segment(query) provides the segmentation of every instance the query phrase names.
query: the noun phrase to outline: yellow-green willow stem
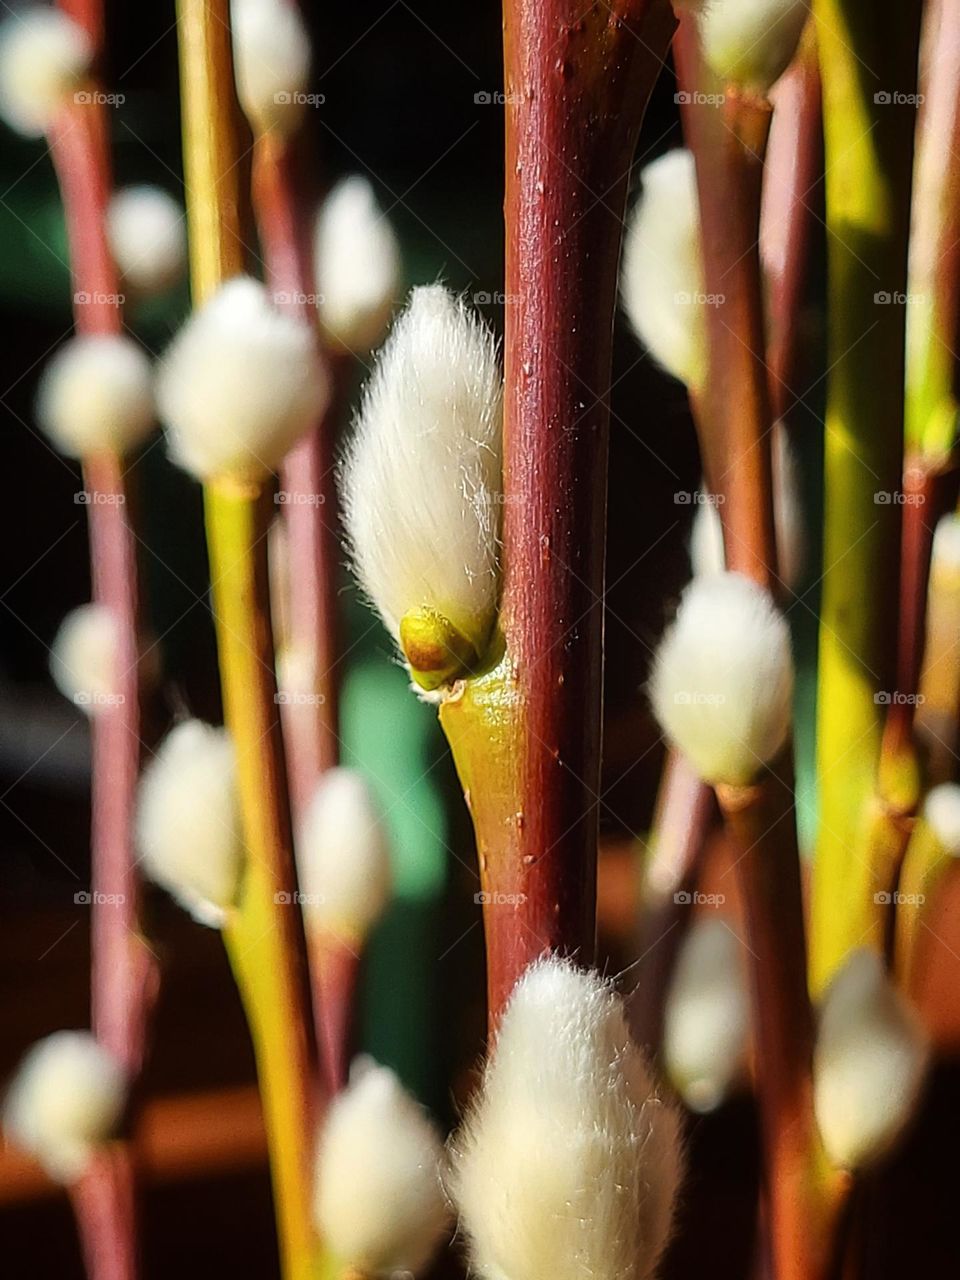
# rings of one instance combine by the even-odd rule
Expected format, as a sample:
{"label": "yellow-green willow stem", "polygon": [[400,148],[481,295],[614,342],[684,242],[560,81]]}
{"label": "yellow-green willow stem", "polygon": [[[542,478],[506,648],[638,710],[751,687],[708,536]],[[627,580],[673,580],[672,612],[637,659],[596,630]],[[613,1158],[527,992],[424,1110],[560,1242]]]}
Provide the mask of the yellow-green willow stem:
{"label": "yellow-green willow stem", "polygon": [[[266,536],[272,513],[270,486],[241,486],[225,478],[205,487],[205,508],[218,645],[226,721],[235,744],[246,865],[239,903],[223,932],[252,1033],[267,1132],[284,1280],[314,1280],[319,1262],[310,1204],[317,1078],[312,1057],[312,1034],[302,921],[293,890],[296,886],[284,763],[277,704],[269,600]],[[243,270],[241,173],[235,131],[236,111],[229,30],[229,0],[178,0],[183,106],[184,154],[194,303],[199,306],[221,282]]]}
{"label": "yellow-green willow stem", "polygon": [[[876,795],[885,705],[876,695],[894,692],[897,593],[895,568],[899,559],[899,507],[891,498],[901,488],[903,431],[904,307],[877,299],[905,293],[913,115],[883,100],[876,87],[907,94],[916,81],[918,7],[888,0],[814,0],[824,100],[828,258],[828,364],[825,457],[824,564],[820,636],[818,719],[819,826],[811,917],[811,982],[815,993],[821,991],[853,945],[883,945],[883,917],[873,898],[877,888],[866,811]],[[888,761],[889,785],[900,787],[899,762]]]}

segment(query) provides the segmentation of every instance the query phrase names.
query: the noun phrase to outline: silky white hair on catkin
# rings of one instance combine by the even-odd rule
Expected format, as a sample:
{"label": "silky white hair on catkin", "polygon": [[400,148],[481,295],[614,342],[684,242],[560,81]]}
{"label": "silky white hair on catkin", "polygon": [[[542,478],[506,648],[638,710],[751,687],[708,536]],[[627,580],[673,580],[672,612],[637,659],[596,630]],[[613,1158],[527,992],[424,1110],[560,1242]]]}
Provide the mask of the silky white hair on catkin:
{"label": "silky white hair on catkin", "polygon": [[955,573],[960,567],[960,517],[955,513],[949,513],[938,521],[935,528],[932,549],[932,571],[940,570]]}
{"label": "silky white hair on catkin", "polygon": [[298,871],[308,926],[362,941],[380,917],[389,901],[391,886],[391,864],[386,832],[368,783],[360,772],[343,766],[327,770],[321,778],[301,822],[296,848]]}
{"label": "silky white hair on catkin", "polygon": [[366,178],[355,173],[339,181],[318,209],[314,238],[319,317],[326,337],[333,345],[361,355],[369,351],[382,337],[400,288],[401,262],[398,240],[385,214],[378,208],[373,188]]}
{"label": "silky white hair on catkin", "polygon": [[741,785],[753,782],[764,766],[772,762],[787,740],[791,719],[793,668],[788,625],[767,591],[740,574],[727,572],[694,579],[683,592],[674,622],[667,628],[655,655],[651,680],[651,698],[655,714],[667,739],[684,754],[707,783]]}
{"label": "silky white hair on catkin", "polygon": [[929,1061],[929,1043],[918,1016],[892,984],[885,971],[882,958],[873,951],[862,949],[852,952],[823,997],[814,1056],[814,1098],[817,1123],[828,1155],[837,1166],[858,1170],[885,1154],[894,1144],[915,1111]]}
{"label": "silky white hair on catkin", "polygon": [[739,86],[764,97],[786,69],[794,55],[805,24],[810,17],[810,0],[708,0],[698,17],[703,58],[722,82]]}
{"label": "silky white hair on catkin", "polygon": [[200,480],[228,476],[242,482],[259,483],[278,467],[285,454],[320,417],[328,397],[327,379],[319,359],[315,336],[309,325],[276,309],[263,285],[249,277],[237,277],[226,282],[183,326],[161,361],[157,386],[160,415],[166,426],[170,455],[182,467]]}
{"label": "silky white hair on catkin", "polygon": [[704,917],[693,922],[682,944],[671,980],[664,1012],[663,1059],[668,1076],[688,1107],[695,1112],[708,1114],[724,1102],[745,1069],[750,1030],[750,1003],[740,941],[723,919]]}
{"label": "silky white hair on catkin", "polygon": [[227,730],[189,719],[172,729],[144,770],[139,785],[136,825],[137,845],[145,874],[172,894],[201,923],[218,928],[238,898],[243,866],[243,846],[236,783],[235,750]]}
{"label": "silky white hair on catkin", "polygon": [[691,151],[676,148],[647,165],[641,172],[642,192],[629,217],[624,241],[621,287],[622,305],[638,340],[667,371],[696,391],[706,375],[706,343],[700,221],[694,160]]}
{"label": "silky white hair on catkin", "polygon": [[118,632],[115,617],[106,605],[89,603],[78,607],[65,616],[54,638],[50,653],[50,671],[55,684],[62,694],[90,716],[113,704],[118,688],[117,656],[118,652]]}
{"label": "silky white hair on catkin", "polygon": [[314,1214],[324,1244],[340,1263],[367,1275],[421,1271],[431,1259],[449,1223],[449,1209],[441,1187],[442,1139],[431,1119],[390,1070],[363,1060],[355,1062],[348,1087],[333,1099],[320,1133],[315,1178]]}
{"label": "silky white hair on catkin", "polygon": [[56,1031],[32,1046],[19,1065],[6,1094],[2,1111],[2,1128],[9,1141],[37,1159],[52,1180],[69,1184],[81,1176],[98,1148],[113,1138],[126,1106],[127,1088],[123,1067],[100,1045],[89,1031]]}
{"label": "silky white hair on catkin", "polygon": [[140,446],[154,428],[156,419],[153,390],[153,370],[149,358],[133,339],[120,335],[79,335],[64,343],[45,366],[38,389],[36,407],[37,423],[62,453],[78,459],[97,452],[111,452],[123,455]]}
{"label": "silky white hair on catkin", "polygon": [[960,856],[960,786],[953,783],[943,783],[932,788],[925,797],[922,809],[922,817],[931,829],[939,842],[950,856],[955,857]]}
{"label": "silky white hair on catkin", "polygon": [[621,1000],[610,983],[561,959],[537,961],[521,978],[505,1010],[478,1094],[451,1144],[450,1187],[469,1246],[471,1269],[484,1280],[578,1280],[586,1275],[613,1280],[645,1280],[652,1275],[670,1234],[681,1165],[679,1122],[676,1113],[659,1098],[646,1059],[630,1036]]}
{"label": "silky white hair on catkin", "polygon": [[185,211],[171,195],[160,187],[144,184],[119,189],[111,199],[106,213],[108,240],[123,284],[144,295],[162,292],[182,278],[187,260]]}
{"label": "silky white hair on catkin", "polygon": [[365,389],[353,437],[344,461],[341,490],[356,576],[398,643],[400,622],[406,612],[423,607],[437,611],[482,653],[494,618],[499,588],[498,556],[502,479],[502,381],[493,334],[462,302],[441,285],[416,287],[379,354],[374,372]]}
{"label": "silky white hair on catkin", "polygon": [[13,12],[0,23],[0,116],[10,128],[26,137],[39,137],[48,129],[57,111],[80,86],[90,69],[94,52],[91,41],[82,27],[56,8],[37,4],[25,6]]}
{"label": "silky white hair on catkin", "polygon": [[291,135],[300,123],[306,103],[311,61],[310,40],[296,0],[230,0],[230,10],[235,76],[238,96],[242,109],[255,132],[275,131],[283,135]]}

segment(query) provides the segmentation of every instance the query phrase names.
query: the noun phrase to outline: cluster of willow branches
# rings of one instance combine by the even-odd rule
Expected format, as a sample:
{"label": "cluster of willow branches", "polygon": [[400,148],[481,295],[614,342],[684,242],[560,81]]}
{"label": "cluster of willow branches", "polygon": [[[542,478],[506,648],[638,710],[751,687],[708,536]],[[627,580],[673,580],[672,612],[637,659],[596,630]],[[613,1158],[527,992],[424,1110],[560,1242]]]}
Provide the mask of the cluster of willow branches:
{"label": "cluster of willow branches", "polygon": [[[43,371],[37,423],[85,471],[94,601],[66,619],[52,654],[57,684],[91,715],[93,751],[91,1032],[58,1032],[30,1050],[6,1098],[5,1130],[71,1190],[91,1280],[132,1280],[140,1273],[137,1114],[160,971],[142,924],[142,874],[223,936],[256,1048],[284,1279],[423,1271],[458,1218],[474,1271],[490,1280],[651,1277],[670,1238],[683,1175],[681,1108],[712,1110],[747,1076],[759,1102],[763,1172],[757,1272],[786,1280],[859,1274],[856,1181],[886,1157],[914,1114],[932,1050],[917,1000],[938,952],[929,922],[960,846],[960,791],[955,776],[960,674],[953,347],[956,339],[960,10],[948,0],[917,7],[852,0],[680,0],[505,1],[505,330],[503,348],[467,304],[439,283],[415,286],[397,316],[397,244],[364,182],[350,178],[317,206],[307,141],[311,49],[296,0],[178,0],[187,238],[171,201],[155,191],[113,192],[100,58],[106,34],[100,0],[68,0],[9,18],[0,49],[0,107],[11,126],[48,141],[68,226],[77,331]],[[490,1046],[478,1094],[448,1144],[388,1069],[351,1061],[359,957],[391,893],[389,848],[367,780],[339,763],[336,599],[341,507],[351,565],[421,697],[437,707],[475,828],[484,915]],[[669,748],[642,895],[640,986],[628,1001],[595,968],[608,418],[612,328],[619,299],[640,342],[688,391],[704,471],[692,541],[693,576],[655,653],[648,692]],[[139,582],[132,462],[159,422],[172,460],[202,485],[225,726],[184,718],[159,743],[144,743],[145,707],[163,693]],[[821,177],[827,244],[823,501],[801,502],[797,460],[811,427],[796,388],[817,364],[806,324]],[[193,310],[155,367],[123,324],[122,291],[166,288],[188,256]],[[645,107],[672,47],[686,145],[647,165],[628,214],[629,177]],[[789,621],[820,583],[817,669],[798,668]],[[380,345],[344,453],[335,444],[353,359]],[[718,915],[706,887],[718,838],[735,868],[740,913]]]}

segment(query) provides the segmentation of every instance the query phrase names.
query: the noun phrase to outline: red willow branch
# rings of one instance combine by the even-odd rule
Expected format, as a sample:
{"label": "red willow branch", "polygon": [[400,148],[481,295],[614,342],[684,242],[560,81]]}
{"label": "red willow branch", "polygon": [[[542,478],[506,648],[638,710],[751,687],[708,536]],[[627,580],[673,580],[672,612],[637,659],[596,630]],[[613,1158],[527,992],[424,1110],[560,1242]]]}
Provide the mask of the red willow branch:
{"label": "red willow branch", "polygon": [[771,429],[773,420],[765,353],[764,305],[759,250],[759,219],[764,158],[771,113],[769,103],[721,85],[719,124],[713,107],[695,102],[707,83],[697,47],[695,21],[684,17],[675,45],[679,85],[693,103],[684,114],[685,136],[696,162],[705,294],[717,302],[705,307],[708,342],[708,374],[704,392],[698,399],[698,426],[705,471],[712,491],[719,496],[727,565],[775,591],[778,580],[772,497]]}
{"label": "red willow branch", "polygon": [[609,382],[618,261],[629,169],[647,99],[661,67],[674,22],[667,0],[639,0],[586,8],[572,0],[506,0],[505,13],[506,161],[506,321],[502,637],[505,653],[495,671],[468,684],[440,710],[474,817],[484,890],[510,896],[485,905],[489,1011],[493,1023],[524,967],[544,952],[555,950],[592,962],[595,944],[597,813],[600,776],[602,650]]}
{"label": "red willow branch", "polygon": [[[92,786],[91,1021],[98,1040],[122,1062],[133,1083],[142,1069],[158,977],[153,955],[139,930],[140,884],[134,869],[133,819],[141,750],[140,627],[136,540],[133,524],[132,489],[123,457],[102,453],[84,460],[84,484],[100,498],[87,506],[94,601],[109,609],[117,630],[115,701],[92,714]],[[111,193],[111,166],[104,104],[88,93],[86,101],[76,98],[61,109],[50,132],[49,143],[65,210],[74,294],[74,320],[80,334],[121,334],[123,329],[117,274],[105,235],[105,209]],[[100,1280],[128,1280],[139,1272],[132,1150],[120,1143],[96,1160],[73,1194],[89,1274]],[[104,28],[100,0],[73,0],[62,8],[87,30],[99,51]]]}
{"label": "red willow branch", "polygon": [[766,363],[768,367],[772,415],[775,423],[786,417],[797,399],[791,389],[801,378],[805,339],[802,310],[808,286],[809,256],[816,215],[811,205],[823,164],[820,83],[812,26],[806,32],[795,61],[774,88],[774,110],[766,158],[760,229],[760,249],[766,286]]}
{"label": "red willow branch", "polygon": [[[336,584],[339,555],[335,474],[335,430],[343,398],[344,369],[342,360],[327,360],[332,385],[330,402],[313,432],[298,443],[285,460],[281,475],[282,503],[288,543],[290,632],[287,641],[293,653],[306,661],[310,680],[308,700],[288,701],[283,707],[290,787],[295,818],[302,814],[322,773],[339,759],[337,657],[338,653]],[[253,164],[253,199],[269,283],[277,304],[316,330],[315,275],[311,242],[314,205],[305,177],[306,162],[300,133],[289,139],[269,132],[256,140]]]}
{"label": "red willow branch", "polygon": [[[689,93],[715,87],[723,91],[720,123],[699,120],[697,107],[690,107],[684,121],[696,162],[702,233],[705,292],[718,298],[718,305],[708,307],[709,373],[698,424],[710,484],[726,499],[721,506],[727,564],[775,593],[778,586],[774,541],[770,442],[774,416],[766,351],[764,286],[759,249],[762,180],[771,109],[769,103],[740,93],[735,87],[705,83],[694,29],[685,20],[676,46],[680,87]],[[757,1088],[761,1118],[771,1260],[776,1280],[806,1280],[827,1275],[837,1185],[828,1171],[815,1124],[812,1101],[813,1018],[807,987],[803,903],[791,780],[784,780],[782,764],[750,787],[717,787],[718,801],[741,854],[735,868],[743,897],[751,964],[754,1022],[758,1051]],[[780,282],[781,295],[798,279],[799,268],[784,257]],[[781,314],[780,359],[790,350],[791,337]],[[803,237],[787,237],[784,254],[800,252]]]}

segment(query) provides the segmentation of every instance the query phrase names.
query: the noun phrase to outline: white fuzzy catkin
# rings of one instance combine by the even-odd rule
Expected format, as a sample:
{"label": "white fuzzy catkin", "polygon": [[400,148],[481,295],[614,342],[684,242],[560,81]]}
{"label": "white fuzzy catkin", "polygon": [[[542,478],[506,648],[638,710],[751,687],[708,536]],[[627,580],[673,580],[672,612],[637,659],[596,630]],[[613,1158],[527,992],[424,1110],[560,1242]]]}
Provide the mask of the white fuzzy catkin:
{"label": "white fuzzy catkin", "polygon": [[932,552],[931,574],[942,573],[953,575],[960,569],[960,517],[955,513],[949,513],[938,521],[934,533]]}
{"label": "white fuzzy catkin", "polygon": [[320,780],[301,822],[297,845],[297,864],[308,925],[359,941],[365,938],[386,907],[391,891],[391,865],[386,833],[369,787],[361,772],[341,766],[327,771]]}
{"label": "white fuzzy catkin", "polygon": [[787,739],[791,716],[793,669],[788,625],[766,591],[741,574],[727,572],[694,579],[683,593],[675,620],[665,633],[655,657],[651,681],[652,706],[666,737],[685,754],[707,783],[746,786],[775,758]]}
{"label": "white fuzzy catkin", "polygon": [[275,131],[285,135],[291,135],[299,125],[306,104],[311,60],[310,40],[295,0],[231,0],[230,11],[236,85],[241,106],[255,132]]}
{"label": "white fuzzy catkin", "polygon": [[58,1031],[33,1045],[21,1062],[4,1099],[2,1117],[3,1129],[8,1140],[37,1159],[51,1179],[69,1184],[81,1176],[98,1148],[114,1136],[126,1104],[127,1087],[122,1066],[86,1031]]}
{"label": "white fuzzy catkin", "polygon": [[136,821],[137,846],[146,875],[169,891],[199,922],[218,928],[238,898],[243,866],[243,848],[236,784],[235,750],[227,730],[189,719],[172,729],[142,773],[139,788]]}
{"label": "white fuzzy catkin", "polygon": [[141,444],[152,431],[156,420],[153,391],[153,373],[150,359],[133,339],[119,335],[79,335],[65,342],[45,366],[39,385],[36,406],[37,423],[62,453],[79,459],[103,450],[125,455]]}
{"label": "white fuzzy catkin", "polygon": [[339,181],[317,211],[314,240],[319,315],[325,335],[333,345],[362,356],[381,340],[400,287],[401,260],[397,238],[385,214],[378,207],[373,189],[367,178],[354,174]]}
{"label": "white fuzzy catkin", "polygon": [[159,412],[167,428],[169,451],[176,462],[201,481],[229,476],[242,482],[258,483],[279,466],[284,455],[313,424],[324,410],[328,389],[311,328],[293,316],[277,311],[263,285],[249,277],[237,277],[225,283],[184,325],[161,361],[157,384]]}
{"label": "white fuzzy catkin", "polygon": [[144,295],[157,293],[172,287],[183,275],[187,259],[185,212],[175,199],[162,188],[145,184],[123,188],[113,195],[107,208],[106,221],[109,244],[124,284]]}
{"label": "white fuzzy catkin", "polygon": [[705,61],[723,83],[735,85],[764,97],[792,60],[805,24],[810,16],[810,0],[709,0],[702,8],[699,18],[701,45]]}
{"label": "white fuzzy catkin", "polygon": [[63,620],[52,643],[50,654],[50,671],[55,684],[62,694],[90,716],[115,703],[118,687],[117,659],[118,637],[116,622],[109,608],[101,604],[89,603],[72,610]]}
{"label": "white fuzzy catkin", "polygon": [[889,980],[879,955],[863,948],[850,955],[828,989],[823,1001],[814,1057],[814,1100],[818,1126],[829,1158],[840,1167],[856,1169],[872,1162],[890,1148],[910,1119],[923,1084],[929,1057],[929,1047],[918,1017]]}
{"label": "white fuzzy catkin", "polygon": [[944,783],[930,789],[924,801],[922,812],[923,818],[947,853],[954,858],[960,856],[960,786],[953,783]]}
{"label": "white fuzzy catkin", "polygon": [[0,116],[10,128],[27,137],[40,137],[48,128],[57,110],[79,88],[90,69],[93,53],[91,42],[82,27],[56,8],[37,5],[25,7],[14,12],[0,24]]}
{"label": "white fuzzy catkin", "polygon": [[645,1057],[631,1039],[621,999],[608,981],[553,957],[537,963],[521,978],[503,1015],[479,1094],[451,1145],[451,1188],[469,1244],[472,1270],[484,1280],[579,1280],[586,1276],[615,1280],[644,1280],[652,1274],[669,1236],[681,1162],[677,1114],[659,1099]]}
{"label": "white fuzzy catkin", "polygon": [[674,1086],[690,1109],[701,1114],[714,1111],[727,1097],[745,1068],[750,1032],[750,1005],[742,954],[742,945],[723,919],[701,917],[690,928],[678,956],[665,1007],[663,1054],[666,1070]]}
{"label": "white fuzzy catkin", "polygon": [[499,585],[498,547],[502,480],[502,381],[493,334],[457,297],[440,285],[416,287],[383,348],[364,395],[342,474],[342,493],[354,564],[359,580],[399,644],[401,619],[411,610],[434,610],[468,640],[478,654],[483,653],[495,614]]}
{"label": "white fuzzy catkin", "polygon": [[641,173],[642,193],[629,218],[624,242],[621,289],[623,308],[638,339],[667,371],[695,391],[705,379],[707,358],[700,222],[694,161],[691,151],[676,148],[646,166]]}
{"label": "white fuzzy catkin", "polygon": [[314,1215],[324,1243],[340,1263],[366,1275],[421,1271],[429,1261],[448,1225],[449,1212],[441,1186],[442,1142],[434,1124],[390,1069],[361,1061],[354,1065],[349,1086],[332,1101],[320,1134],[315,1179]]}
{"label": "white fuzzy catkin", "polygon": [[[773,435],[772,449],[775,529],[776,533],[779,579],[791,590],[799,583],[804,563],[805,541],[797,464],[784,430],[779,427]],[[725,561],[721,516],[714,501],[697,505],[690,537],[690,556],[694,576],[723,572]]]}

